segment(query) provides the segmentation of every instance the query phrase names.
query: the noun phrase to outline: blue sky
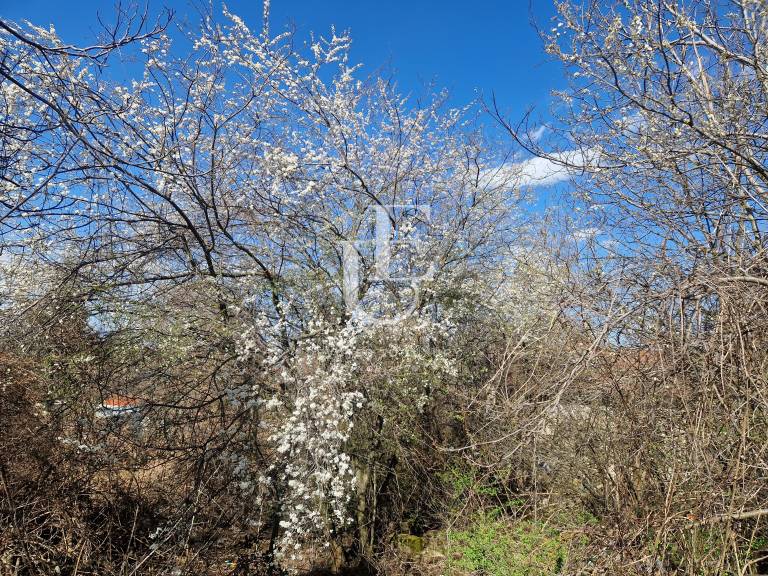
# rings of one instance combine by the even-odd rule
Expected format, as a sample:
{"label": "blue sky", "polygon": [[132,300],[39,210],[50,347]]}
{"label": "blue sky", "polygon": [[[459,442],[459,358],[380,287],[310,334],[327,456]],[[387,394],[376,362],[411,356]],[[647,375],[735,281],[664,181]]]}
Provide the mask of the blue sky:
{"label": "blue sky", "polygon": [[[550,90],[563,84],[560,67],[547,59],[538,36],[530,24],[531,16],[543,27],[548,27],[553,13],[552,0],[492,0],[461,2],[450,0],[397,0],[386,2],[367,0],[272,0],[271,28],[274,33],[288,25],[296,26],[299,39],[309,38],[309,32],[326,33],[333,24],[339,29],[351,29],[353,40],[352,61],[363,63],[365,71],[373,71],[383,66],[392,71],[402,92],[414,94],[423,93],[423,86],[430,81],[451,91],[453,104],[460,105],[474,98],[481,90],[488,98],[493,91],[503,108],[514,118],[520,117],[530,105],[535,105],[540,112],[546,112]],[[0,17],[13,20],[27,19],[38,25],[53,23],[62,38],[73,43],[89,40],[98,28],[97,11],[108,20],[115,4],[110,1],[82,0],[0,0]],[[241,16],[253,30],[261,29],[261,0],[229,0],[227,5],[231,11]],[[157,13],[166,5],[175,11],[177,19],[196,18],[194,4],[185,0],[149,0],[150,11]],[[214,5],[220,7],[220,0],[214,0]]]}

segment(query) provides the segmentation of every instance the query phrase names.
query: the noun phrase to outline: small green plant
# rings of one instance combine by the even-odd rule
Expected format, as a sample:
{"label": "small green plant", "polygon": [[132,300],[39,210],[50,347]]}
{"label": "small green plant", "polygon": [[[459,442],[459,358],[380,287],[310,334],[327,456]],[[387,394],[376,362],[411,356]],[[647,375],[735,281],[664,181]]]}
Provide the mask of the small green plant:
{"label": "small green plant", "polygon": [[768,547],[768,539],[764,536],[757,536],[751,541],[750,549],[754,551],[759,550],[763,550]]}
{"label": "small green plant", "polygon": [[441,479],[445,486],[449,488],[453,498],[464,503],[468,493],[488,501],[502,503],[505,496],[505,490],[498,477],[491,476],[489,477],[481,475],[476,469],[452,467],[440,474]]}

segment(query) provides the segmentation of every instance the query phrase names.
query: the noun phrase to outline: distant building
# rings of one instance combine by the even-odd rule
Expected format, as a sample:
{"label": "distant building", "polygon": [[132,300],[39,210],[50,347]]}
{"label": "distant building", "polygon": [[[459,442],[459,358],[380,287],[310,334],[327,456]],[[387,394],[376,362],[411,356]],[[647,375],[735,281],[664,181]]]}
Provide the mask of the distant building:
{"label": "distant building", "polygon": [[121,395],[112,395],[103,399],[95,414],[99,418],[120,418],[139,414],[142,410],[144,402],[138,398]]}
{"label": "distant building", "polygon": [[119,429],[130,431],[133,435],[140,436],[142,433],[146,418],[145,410],[146,406],[146,402],[139,398],[119,394],[115,394],[104,398],[95,413],[96,418],[102,420],[106,425],[106,429],[113,432]]}

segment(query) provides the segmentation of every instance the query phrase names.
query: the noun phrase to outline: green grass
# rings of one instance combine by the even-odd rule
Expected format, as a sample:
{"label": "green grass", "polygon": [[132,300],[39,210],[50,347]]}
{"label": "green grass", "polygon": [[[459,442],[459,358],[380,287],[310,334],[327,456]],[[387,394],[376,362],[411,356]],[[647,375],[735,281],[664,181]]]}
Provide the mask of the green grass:
{"label": "green grass", "polygon": [[561,573],[567,559],[569,543],[560,531],[543,523],[526,520],[510,524],[501,519],[485,516],[480,518],[465,530],[448,532],[448,555],[450,567],[461,571],[472,572],[476,571],[491,576],[535,576]]}

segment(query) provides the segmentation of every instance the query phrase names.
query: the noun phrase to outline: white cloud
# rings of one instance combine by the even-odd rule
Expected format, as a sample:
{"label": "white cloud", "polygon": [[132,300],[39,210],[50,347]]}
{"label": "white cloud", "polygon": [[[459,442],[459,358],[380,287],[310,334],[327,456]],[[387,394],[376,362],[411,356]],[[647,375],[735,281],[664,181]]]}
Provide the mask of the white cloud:
{"label": "white cloud", "polygon": [[571,175],[571,170],[548,158],[535,157],[520,163],[517,165],[520,171],[519,178],[519,185],[532,187],[541,186],[549,186],[569,179]]}
{"label": "white cloud", "polygon": [[571,150],[549,153],[548,158],[534,157],[518,162],[511,162],[494,169],[485,171],[481,180],[486,187],[504,187],[510,189],[525,187],[529,188],[550,186],[565,181],[581,172],[580,168],[588,164],[594,164],[597,154],[587,150]]}

